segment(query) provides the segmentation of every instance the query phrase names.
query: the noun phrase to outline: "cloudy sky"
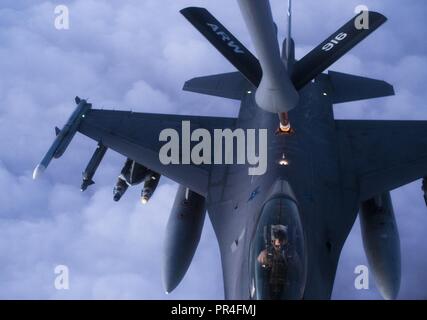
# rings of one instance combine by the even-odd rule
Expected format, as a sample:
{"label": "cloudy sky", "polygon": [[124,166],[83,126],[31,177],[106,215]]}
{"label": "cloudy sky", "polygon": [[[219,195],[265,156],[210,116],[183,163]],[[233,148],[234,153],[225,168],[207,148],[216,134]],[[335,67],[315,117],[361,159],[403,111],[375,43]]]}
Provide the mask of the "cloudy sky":
{"label": "cloudy sky", "polygon": [[[109,151],[95,178],[96,184],[84,193],[79,192],[81,174],[97,143],[78,135],[61,160],[52,162],[43,179],[33,182],[30,174],[54,138],[54,125],[62,126],[74,107],[74,95],[88,98],[97,107],[148,112],[233,116],[237,114],[239,103],[180,91],[184,81],[195,76],[232,71],[232,67],[191,27],[178,11],[189,5],[206,7],[251,49],[252,47],[236,2],[231,0],[202,1],[198,0],[77,0],[73,1],[3,0],[0,7],[0,175],[0,298],[49,299],[94,298],[171,299],[219,299],[223,297],[222,275],[217,244],[210,223],[206,221],[201,241],[193,262],[183,282],[172,294],[165,296],[160,274],[161,252],[165,226],[177,186],[174,182],[164,178],[152,200],[143,208],[139,202],[139,188],[130,189],[119,204],[112,201],[112,187],[124,161],[122,156]],[[422,0],[397,1],[349,0],[294,0],[294,29],[298,58],[306,53],[354,15],[354,7],[363,3],[389,17],[389,22],[334,66],[334,70],[353,73],[387,80],[395,86],[397,97],[335,106],[336,117],[343,119],[427,119],[427,91],[423,88],[427,78],[427,58],[426,29],[427,3]],[[427,285],[427,211],[420,190],[421,181],[417,181],[392,192],[393,201],[401,238],[402,256],[402,281],[399,299],[427,299]],[[371,276],[370,290],[355,290],[354,285],[354,267],[367,262],[363,251],[359,225],[357,220],[342,252],[333,294],[335,299],[380,299]],[[57,30],[54,25],[56,5],[67,4],[70,14],[70,30]],[[56,265],[67,265],[70,273],[70,289],[58,291],[54,286]],[[285,33],[285,0],[273,0],[272,4],[281,39]]]}

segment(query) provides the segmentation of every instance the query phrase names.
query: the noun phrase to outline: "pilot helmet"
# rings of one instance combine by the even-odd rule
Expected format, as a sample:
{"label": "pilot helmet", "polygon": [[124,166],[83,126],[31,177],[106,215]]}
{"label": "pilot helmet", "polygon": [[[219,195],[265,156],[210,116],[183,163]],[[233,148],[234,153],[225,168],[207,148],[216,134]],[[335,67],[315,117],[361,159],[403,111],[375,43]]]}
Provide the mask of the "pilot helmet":
{"label": "pilot helmet", "polygon": [[271,228],[271,240],[277,240],[285,242],[288,240],[288,236],[287,227],[283,225],[272,225]]}

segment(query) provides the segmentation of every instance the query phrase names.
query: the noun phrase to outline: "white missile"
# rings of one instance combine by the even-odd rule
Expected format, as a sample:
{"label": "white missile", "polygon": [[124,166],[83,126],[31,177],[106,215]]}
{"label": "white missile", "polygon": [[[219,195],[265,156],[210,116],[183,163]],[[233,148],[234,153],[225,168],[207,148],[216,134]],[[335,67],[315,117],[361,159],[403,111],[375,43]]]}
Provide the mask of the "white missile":
{"label": "white missile", "polygon": [[45,155],[40,163],[36,167],[33,173],[33,179],[38,179],[46,169],[53,158],[57,158],[61,157],[70,143],[74,136],[80,124],[86,113],[92,106],[91,104],[87,103],[87,101],[76,97],[75,102],[76,100],[77,107],[76,108],[64,126],[60,131],[56,130],[57,135],[54,141],[48,151]]}
{"label": "white missile", "polygon": [[41,164],[38,164],[34,170],[33,172],[33,176],[32,176],[34,180],[35,180],[41,176],[44,172],[46,169],[47,168],[43,165]]}

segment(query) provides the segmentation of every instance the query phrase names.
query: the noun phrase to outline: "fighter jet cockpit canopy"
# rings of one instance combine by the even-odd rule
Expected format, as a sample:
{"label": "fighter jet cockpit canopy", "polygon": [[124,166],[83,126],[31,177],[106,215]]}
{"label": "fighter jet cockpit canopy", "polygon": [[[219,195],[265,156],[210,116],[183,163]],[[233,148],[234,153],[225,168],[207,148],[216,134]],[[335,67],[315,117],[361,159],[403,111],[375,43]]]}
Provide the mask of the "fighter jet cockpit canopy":
{"label": "fighter jet cockpit canopy", "polygon": [[252,299],[274,300],[281,299],[301,299],[304,293],[306,273],[306,259],[304,247],[304,238],[298,208],[295,201],[290,197],[284,194],[278,194],[269,199],[263,207],[255,233],[251,245],[251,281],[250,294]]}

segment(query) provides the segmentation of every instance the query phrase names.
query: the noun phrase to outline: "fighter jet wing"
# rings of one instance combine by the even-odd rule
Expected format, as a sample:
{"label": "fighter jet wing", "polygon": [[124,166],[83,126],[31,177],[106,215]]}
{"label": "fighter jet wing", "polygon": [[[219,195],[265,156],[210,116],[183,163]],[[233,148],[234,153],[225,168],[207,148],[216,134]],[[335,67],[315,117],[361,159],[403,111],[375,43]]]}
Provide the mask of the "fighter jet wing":
{"label": "fighter jet wing", "polygon": [[340,143],[341,153],[344,157],[347,166],[355,175],[361,202],[379,194],[402,186],[422,177],[427,174],[427,121],[390,121],[336,120],[336,127]]}
{"label": "fighter jet wing", "polygon": [[215,129],[234,128],[236,119],[229,118],[154,114],[91,109],[85,114],[84,119],[79,126],[78,131],[83,134],[99,142],[111,149],[157,172],[202,195],[206,194],[210,169],[210,165],[163,165],[159,159],[159,150],[166,142],[159,141],[160,132],[164,129],[175,129],[182,140],[182,121],[190,121],[192,130],[199,128],[204,128],[211,132]]}

